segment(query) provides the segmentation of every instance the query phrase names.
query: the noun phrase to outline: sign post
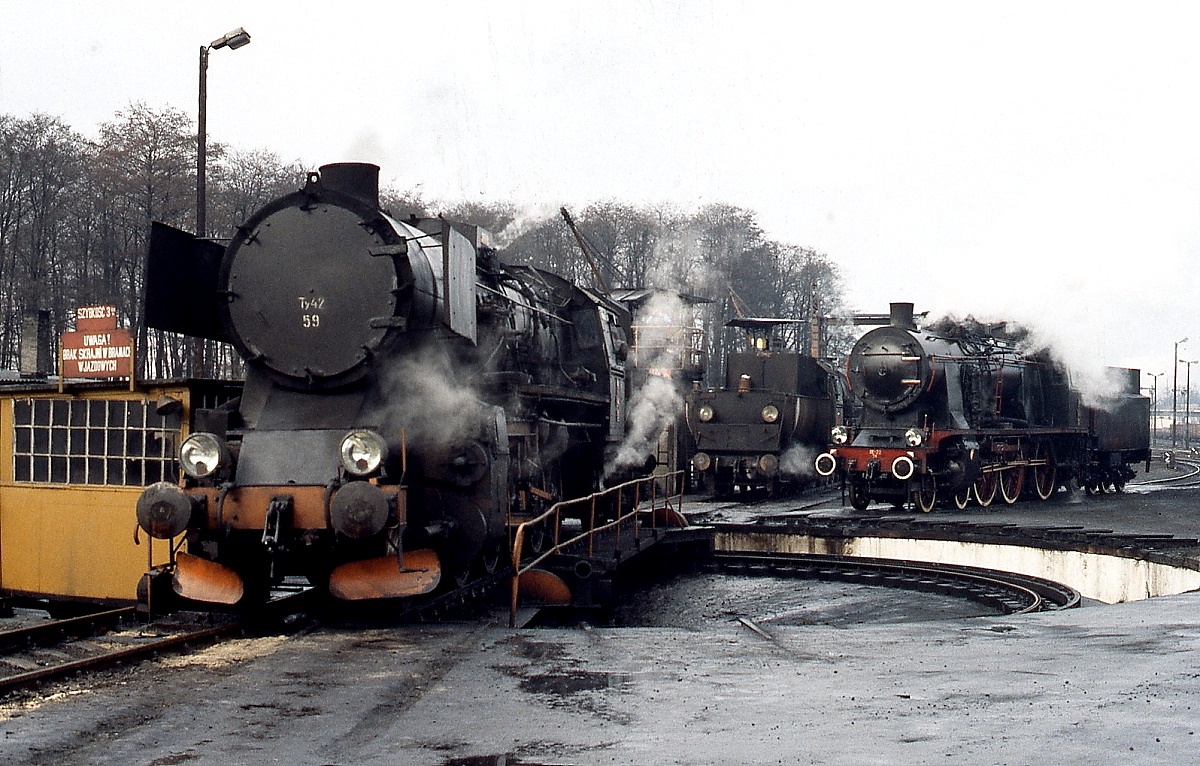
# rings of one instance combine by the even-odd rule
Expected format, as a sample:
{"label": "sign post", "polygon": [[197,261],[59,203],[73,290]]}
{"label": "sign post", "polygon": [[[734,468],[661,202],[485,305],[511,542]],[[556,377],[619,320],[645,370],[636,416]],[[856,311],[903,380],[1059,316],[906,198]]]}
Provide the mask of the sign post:
{"label": "sign post", "polygon": [[133,344],[130,330],[117,327],[117,310],[115,306],[85,306],[76,309],[76,330],[63,333],[61,337],[60,382],[67,377],[100,378],[114,378],[129,377],[131,390],[134,386],[133,365]]}

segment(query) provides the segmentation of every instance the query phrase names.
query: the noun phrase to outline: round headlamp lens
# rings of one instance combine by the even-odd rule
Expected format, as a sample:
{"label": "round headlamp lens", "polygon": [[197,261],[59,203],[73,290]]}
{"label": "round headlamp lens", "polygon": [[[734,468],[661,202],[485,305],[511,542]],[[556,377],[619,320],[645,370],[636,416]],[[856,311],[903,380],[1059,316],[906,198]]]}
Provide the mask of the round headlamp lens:
{"label": "round headlamp lens", "polygon": [[924,442],[924,435],[919,429],[911,428],[905,432],[905,440],[907,445],[911,447],[918,447]]}
{"label": "round headlamp lens", "polygon": [[697,452],[692,458],[693,467],[698,471],[704,472],[710,468],[712,463],[711,458],[707,453],[701,452]]}
{"label": "round headlamp lens", "polygon": [[190,477],[200,479],[209,477],[222,465],[228,453],[222,440],[214,434],[205,432],[197,432],[189,436],[181,445],[179,457],[182,469]]}
{"label": "round headlamp lens", "polygon": [[380,435],[371,431],[361,430],[349,433],[342,440],[340,450],[341,461],[346,471],[355,476],[365,476],[377,471],[385,459],[387,451],[386,444]]}
{"label": "round headlamp lens", "polygon": [[840,445],[846,444],[849,440],[849,431],[844,425],[839,425],[831,428],[831,438],[834,443]]}
{"label": "round headlamp lens", "polygon": [[769,404],[764,406],[760,413],[761,418],[765,423],[772,424],[776,422],[779,418],[780,412],[778,408],[773,404]]}
{"label": "round headlamp lens", "polygon": [[708,404],[703,404],[698,409],[697,413],[698,417],[701,422],[710,422],[713,418],[715,413],[713,407]]}

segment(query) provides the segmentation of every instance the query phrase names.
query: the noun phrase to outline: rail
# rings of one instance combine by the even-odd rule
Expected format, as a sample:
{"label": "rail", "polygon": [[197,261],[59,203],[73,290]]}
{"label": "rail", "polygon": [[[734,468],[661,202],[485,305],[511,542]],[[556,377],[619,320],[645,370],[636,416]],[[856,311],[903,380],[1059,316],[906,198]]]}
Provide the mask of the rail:
{"label": "rail", "polygon": [[135,614],[135,608],[119,609],[0,632],[0,666],[17,667],[16,672],[8,674],[0,667],[0,696],[16,689],[80,672],[139,661],[166,651],[177,651],[203,645],[249,630],[277,630],[290,617],[293,625],[302,625],[293,619],[310,607],[315,595],[313,589],[305,589],[270,601],[252,615],[232,618],[213,626],[210,619],[185,618],[180,621],[157,621],[148,628],[124,630],[120,623]]}
{"label": "rail", "polygon": [[1136,486],[1167,485],[1189,483],[1200,475],[1200,461],[1193,453],[1185,452],[1181,455],[1173,450],[1162,450],[1162,458],[1168,465],[1182,469],[1183,473],[1178,475],[1138,481],[1130,481],[1129,485]]}
{"label": "rail", "polygon": [[1081,605],[1081,594],[1070,586],[1024,574],[935,562],[819,554],[779,554],[718,552],[708,566],[710,570],[733,574],[816,579],[877,585],[956,596],[989,605],[1004,614],[1016,614],[1072,608]]}
{"label": "rail", "polygon": [[[630,480],[583,497],[557,502],[541,514],[517,525],[513,540],[510,627],[516,626],[520,589],[520,576],[532,570],[552,556],[563,553],[569,548],[586,546],[587,556],[595,556],[597,537],[612,530],[613,553],[619,559],[623,533],[631,528],[636,542],[642,530],[648,528],[656,532],[660,524],[660,516],[665,524],[666,511],[681,514],[685,471],[675,471]],[[547,548],[523,563],[524,544],[531,530],[547,523],[552,531],[552,538]],[[564,511],[586,504],[588,509],[583,531],[567,540],[560,539]],[[596,526],[597,502],[611,500],[617,511],[617,518]],[[627,512],[621,510],[630,490],[633,501]],[[643,507],[643,491],[649,489],[648,505]],[[648,515],[649,525],[640,519],[643,514]]]}

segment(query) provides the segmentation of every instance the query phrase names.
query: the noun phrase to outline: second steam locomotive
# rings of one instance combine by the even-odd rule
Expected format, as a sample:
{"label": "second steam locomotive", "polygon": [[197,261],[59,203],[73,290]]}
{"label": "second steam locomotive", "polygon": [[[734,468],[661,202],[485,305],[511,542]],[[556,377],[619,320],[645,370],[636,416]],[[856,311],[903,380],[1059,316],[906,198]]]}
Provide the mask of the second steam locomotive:
{"label": "second steam locomotive", "polygon": [[834,426],[843,423],[851,409],[845,379],[825,361],[794,351],[771,351],[770,337],[775,326],[786,320],[766,318],[738,318],[727,324],[745,331],[751,348],[727,354],[724,384],[721,388],[693,392],[687,403],[685,415],[693,449],[691,471],[705,489],[722,498],[740,492],[765,491],[772,494],[797,489],[813,478],[812,460]]}
{"label": "second steam locomotive", "polygon": [[1093,403],[1073,384],[1069,373],[1045,352],[1029,353],[1020,350],[1020,337],[1003,326],[945,323],[917,330],[910,304],[892,304],[891,324],[868,332],[854,345],[847,363],[849,384],[861,408],[857,427],[837,426],[832,431],[832,448],[817,457],[814,465],[821,475],[841,474],[852,507],[864,510],[872,500],[888,501],[898,506],[910,501],[926,512],[940,502],[963,508],[972,500],[985,507],[998,497],[1009,504],[1024,494],[1048,500],[1059,487],[1074,482],[1090,492],[1121,488],[1134,474],[1129,465],[1149,460],[1149,400],[1139,394],[1139,370],[1109,368],[1116,385]]}
{"label": "second steam locomotive", "polygon": [[[241,398],[194,414],[195,430],[181,446],[182,482],[150,485],[138,500],[138,524],[155,538],[172,539],[184,532],[188,551],[177,554],[172,578],[177,593],[195,600],[227,604],[262,597],[271,580],[300,573],[345,600],[408,596],[432,591],[444,576],[461,580],[504,559],[509,515],[528,517],[556,500],[586,495],[599,485],[606,452],[625,432],[627,310],[608,298],[531,267],[501,264],[482,229],[435,219],[396,220],[379,207],[377,166],[349,163],[324,166],[298,191],[270,203],[239,228],[227,248],[156,224],[148,268],[147,325],[233,343],[246,364]],[[181,263],[192,263],[193,277],[181,277]]]}

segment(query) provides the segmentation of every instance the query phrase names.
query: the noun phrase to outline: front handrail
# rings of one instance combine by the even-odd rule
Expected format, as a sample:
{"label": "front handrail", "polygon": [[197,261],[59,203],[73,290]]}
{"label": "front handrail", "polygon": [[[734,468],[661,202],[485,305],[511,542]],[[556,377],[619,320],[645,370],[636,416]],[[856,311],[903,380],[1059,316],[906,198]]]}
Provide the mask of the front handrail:
{"label": "front handrail", "polygon": [[[517,525],[512,546],[512,573],[510,627],[515,627],[519,596],[519,576],[533,569],[548,558],[586,540],[588,557],[594,555],[595,538],[598,534],[615,528],[614,551],[619,558],[621,541],[621,527],[628,522],[632,524],[635,541],[643,525],[640,521],[639,514],[649,511],[650,529],[658,529],[658,509],[669,509],[681,514],[684,482],[684,470],[633,479],[582,497],[557,502],[538,516]],[[522,564],[523,546],[529,529],[550,519],[553,532],[552,544],[537,556]],[[565,541],[559,540],[563,510],[586,503],[590,504],[589,521],[584,531]],[[631,511],[619,513],[616,518],[597,527],[595,523],[597,501],[615,494],[615,507],[620,510],[624,492],[630,487],[634,493]],[[642,508],[642,488],[649,485],[649,507]],[[663,482],[665,487],[675,486],[674,492],[659,493],[659,485]]]}

